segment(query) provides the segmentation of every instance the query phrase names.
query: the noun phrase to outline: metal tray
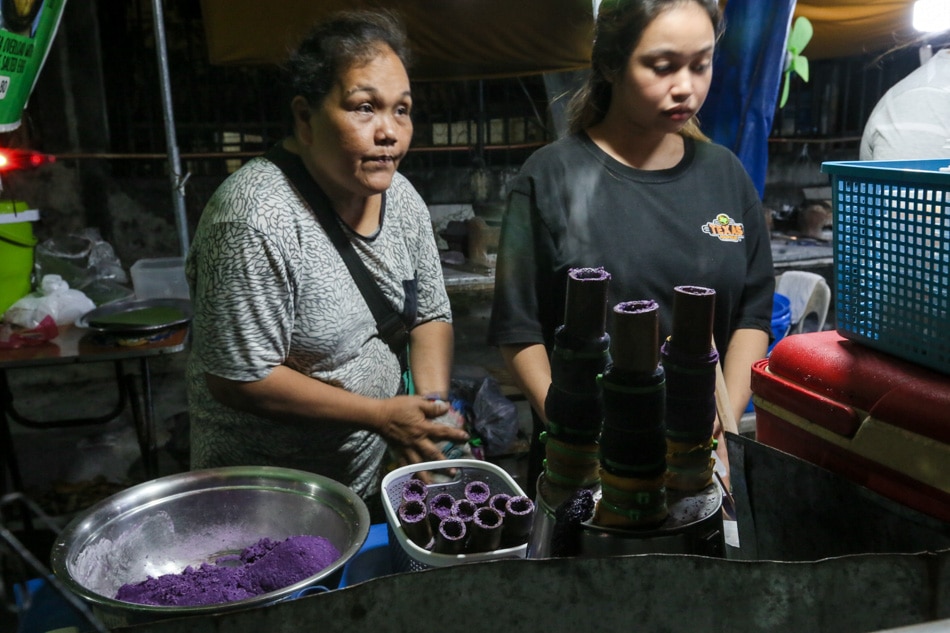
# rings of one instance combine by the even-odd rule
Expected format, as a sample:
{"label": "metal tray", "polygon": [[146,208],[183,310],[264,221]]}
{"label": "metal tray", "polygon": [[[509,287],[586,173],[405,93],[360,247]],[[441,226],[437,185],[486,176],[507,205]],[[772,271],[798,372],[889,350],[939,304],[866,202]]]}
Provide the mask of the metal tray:
{"label": "metal tray", "polygon": [[[151,299],[124,301],[103,305],[85,314],[76,321],[76,326],[91,329],[95,331],[109,333],[143,333],[159,331],[186,323],[191,320],[193,314],[190,300],[174,298],[155,298]],[[151,308],[161,308],[177,310],[179,314],[173,314],[159,321],[136,323],[108,322],[108,318],[132,313],[138,310],[145,310]]]}

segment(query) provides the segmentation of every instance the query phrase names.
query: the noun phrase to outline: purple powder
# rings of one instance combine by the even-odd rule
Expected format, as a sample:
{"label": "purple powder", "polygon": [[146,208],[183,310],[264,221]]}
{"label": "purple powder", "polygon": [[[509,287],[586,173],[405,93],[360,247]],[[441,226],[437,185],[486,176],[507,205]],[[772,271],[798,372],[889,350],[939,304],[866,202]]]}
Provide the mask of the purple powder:
{"label": "purple powder", "polygon": [[204,563],[197,568],[189,566],[177,574],[168,574],[120,587],[116,596],[118,600],[140,604],[163,606],[200,606],[237,601],[284,588],[316,574],[340,558],[340,552],[324,537],[301,535],[278,541],[264,538],[242,551],[240,555],[222,557],[214,564]]}
{"label": "purple powder", "polygon": [[571,268],[568,272],[569,278],[577,281],[606,282],[612,279],[612,275],[602,267],[593,268],[589,267],[581,267],[579,268]]}
{"label": "purple powder", "polygon": [[658,310],[659,307],[656,301],[650,300],[636,300],[621,302],[614,306],[614,311],[623,314],[637,314],[652,313]]}
{"label": "purple powder", "polygon": [[253,587],[261,593],[265,593],[278,590],[296,583],[316,574],[330,565],[340,557],[340,553],[326,538],[304,535],[285,540],[277,543],[259,558],[249,559],[246,575]]}
{"label": "purple powder", "polygon": [[140,583],[123,585],[117,592],[116,599],[131,603],[161,606],[197,606],[236,601],[252,597],[256,595],[246,585],[242,568],[228,568],[204,563],[198,569],[188,565],[181,573],[163,575],[156,578],[150,577]]}

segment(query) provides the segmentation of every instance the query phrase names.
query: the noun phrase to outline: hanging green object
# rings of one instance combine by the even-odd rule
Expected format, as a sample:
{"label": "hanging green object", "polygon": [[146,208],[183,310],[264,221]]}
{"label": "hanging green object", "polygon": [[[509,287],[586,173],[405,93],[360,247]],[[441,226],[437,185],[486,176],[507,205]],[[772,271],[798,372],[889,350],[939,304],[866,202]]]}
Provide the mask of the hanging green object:
{"label": "hanging green object", "polygon": [[807,58],[800,54],[813,37],[813,26],[807,18],[800,16],[795,20],[788,38],[784,74],[784,83],[779,108],[784,107],[788,98],[792,72],[798,74],[806,83],[809,79],[809,64]]}

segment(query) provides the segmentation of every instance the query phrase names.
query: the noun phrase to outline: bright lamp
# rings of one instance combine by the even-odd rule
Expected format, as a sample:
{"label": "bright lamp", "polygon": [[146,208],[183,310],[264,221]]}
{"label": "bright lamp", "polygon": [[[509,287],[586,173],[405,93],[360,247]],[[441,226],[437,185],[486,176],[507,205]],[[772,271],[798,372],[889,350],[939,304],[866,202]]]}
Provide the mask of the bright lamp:
{"label": "bright lamp", "polygon": [[914,5],[913,12],[913,19],[912,24],[915,29],[922,32],[936,32],[950,30],[950,0],[917,0]]}

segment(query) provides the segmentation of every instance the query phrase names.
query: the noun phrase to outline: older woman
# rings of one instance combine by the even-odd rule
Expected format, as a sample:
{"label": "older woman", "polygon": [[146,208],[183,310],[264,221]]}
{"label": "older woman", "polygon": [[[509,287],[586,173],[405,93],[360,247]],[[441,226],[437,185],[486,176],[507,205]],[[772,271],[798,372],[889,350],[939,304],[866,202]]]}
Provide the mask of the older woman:
{"label": "older woman", "polygon": [[[431,421],[448,409],[442,400],[401,394],[402,370],[400,359],[380,336],[372,313],[310,205],[281,169],[266,156],[252,160],[221,184],[204,210],[186,264],[194,305],[194,341],[188,372],[193,468],[233,465],[271,465],[298,468],[325,475],[346,484],[367,501],[377,494],[388,445],[397,464],[443,458],[436,445],[440,440],[466,441],[465,432]],[[418,392],[443,398],[448,396],[453,338],[450,309],[426,204],[397,169],[410,144],[412,96],[406,68],[407,40],[396,19],[384,13],[347,12],[316,26],[288,61],[294,132],[267,155],[301,163],[328,203],[347,240],[409,330],[410,365]]]}

